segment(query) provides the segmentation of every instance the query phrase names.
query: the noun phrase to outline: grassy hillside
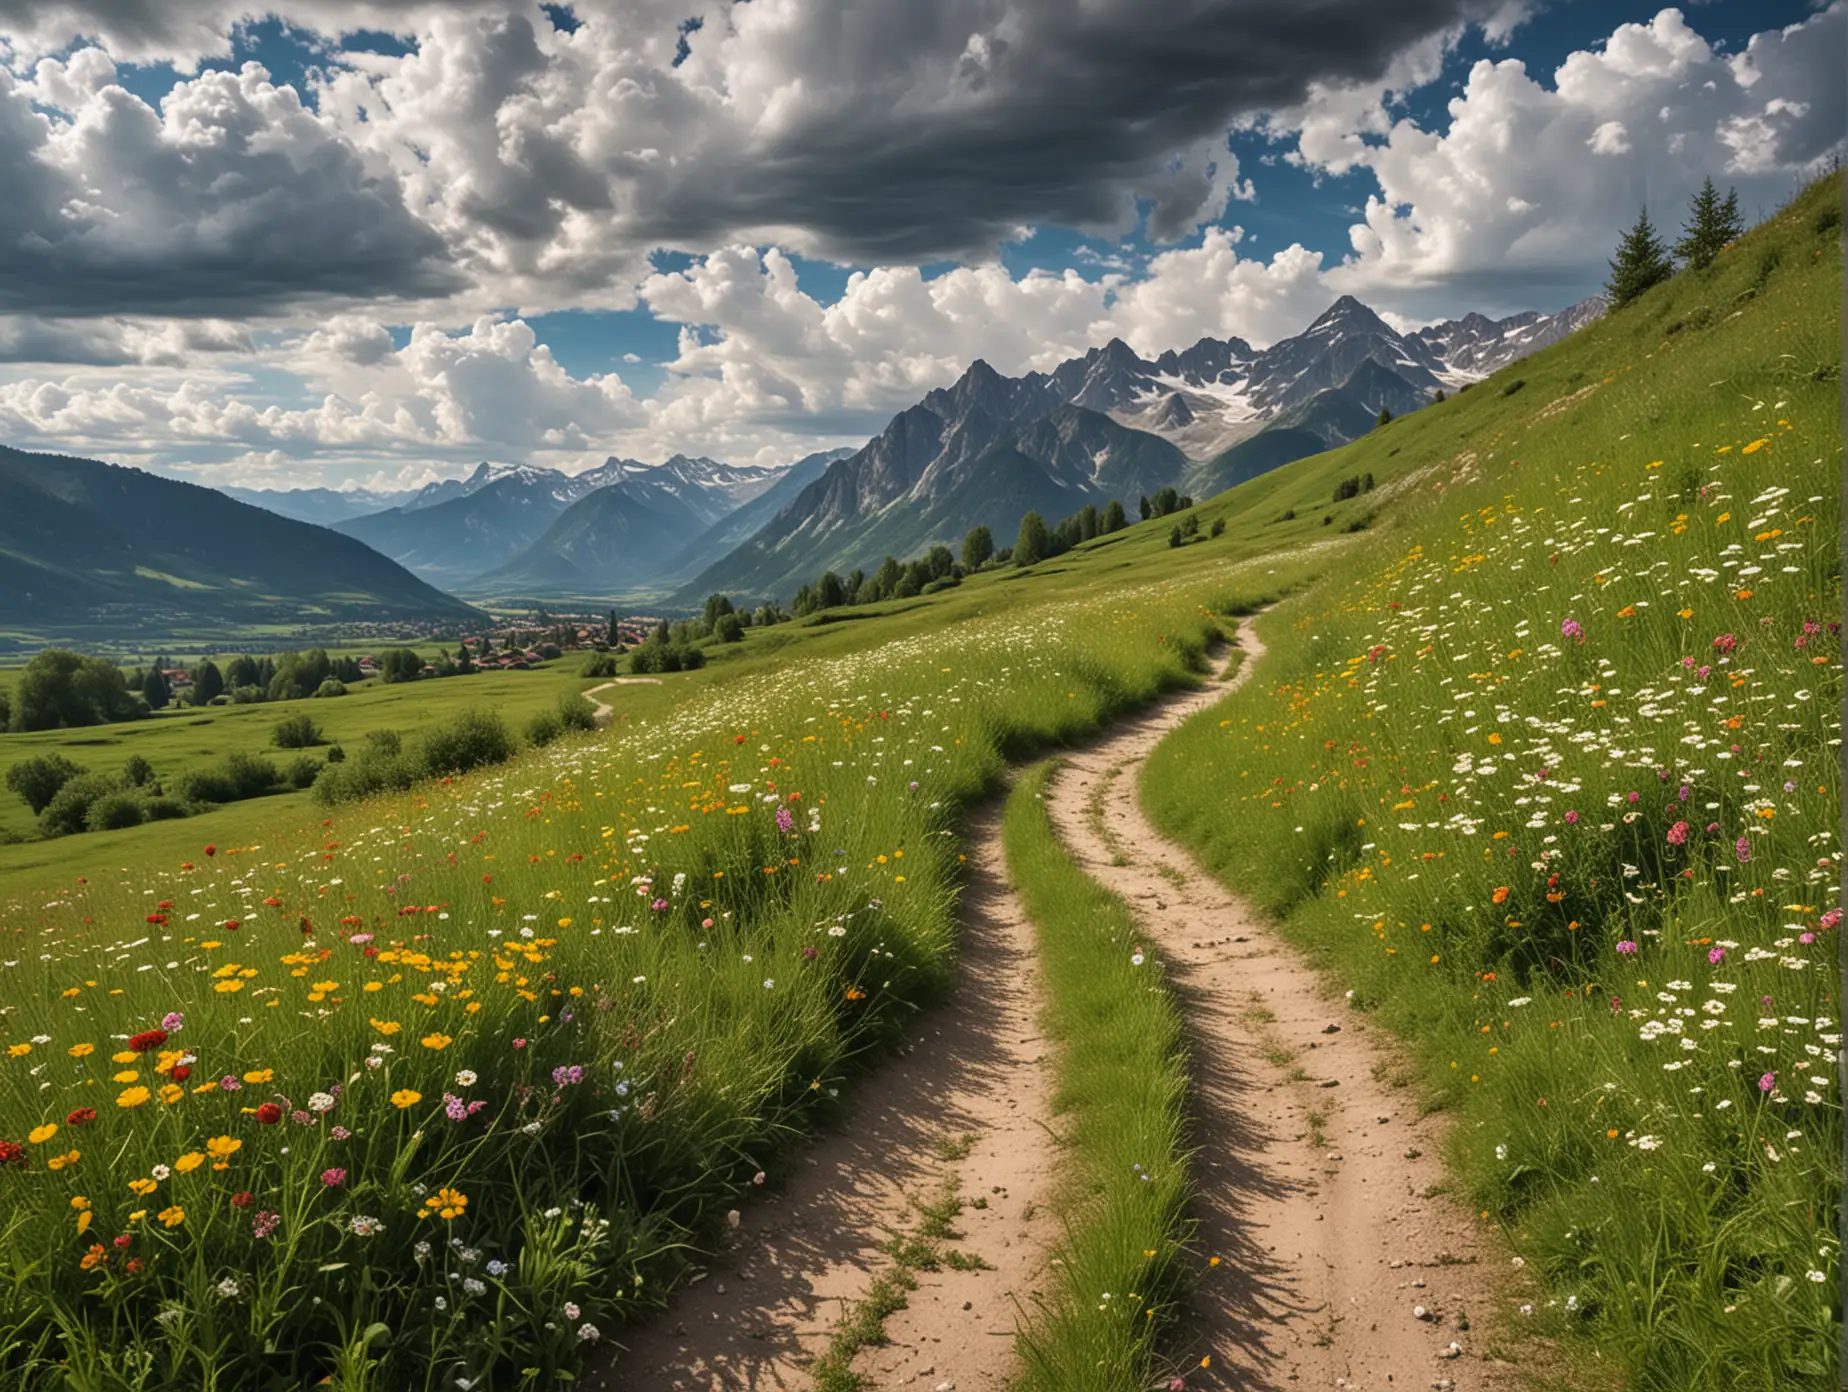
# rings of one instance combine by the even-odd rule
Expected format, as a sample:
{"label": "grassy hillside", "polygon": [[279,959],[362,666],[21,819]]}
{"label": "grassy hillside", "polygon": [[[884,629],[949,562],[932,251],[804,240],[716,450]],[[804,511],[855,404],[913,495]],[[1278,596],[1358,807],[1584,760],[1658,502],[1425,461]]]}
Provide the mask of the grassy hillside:
{"label": "grassy hillside", "polygon": [[0,448],[0,639],[19,632],[44,636],[89,633],[164,634],[225,624],[257,625],[412,620],[475,622],[482,614],[425,583],[387,558],[344,536],[253,507],[208,488],[84,459]]}
{"label": "grassy hillside", "polygon": [[[1185,727],[1148,764],[1144,802],[1229,883],[1276,913],[1355,993],[1418,1046],[1436,1099],[1459,1112],[1455,1159],[1464,1183],[1551,1289],[1536,1326],[1583,1336],[1640,1389],[1826,1388],[1836,1386],[1840,1129],[1837,937],[1840,914],[1840,176],[1821,182],[1699,274],[1685,274],[1574,338],[1317,463],[1326,473],[1378,475],[1384,486],[1346,507],[1396,506],[1327,579],[1258,621],[1271,653],[1248,688]],[[1273,508],[1301,495],[1292,469],[1264,481]]]}

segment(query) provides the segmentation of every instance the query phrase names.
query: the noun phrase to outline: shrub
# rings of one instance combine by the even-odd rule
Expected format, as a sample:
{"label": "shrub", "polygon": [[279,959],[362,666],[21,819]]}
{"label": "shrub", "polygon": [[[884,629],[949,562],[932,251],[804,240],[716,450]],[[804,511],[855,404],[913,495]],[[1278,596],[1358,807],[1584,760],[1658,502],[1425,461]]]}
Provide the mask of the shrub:
{"label": "shrub", "polygon": [[155,797],[148,800],[144,806],[145,816],[148,821],[161,821],[182,819],[188,815],[188,811],[184,804],[172,798],[166,797]]}
{"label": "shrub", "polygon": [[1504,387],[1501,394],[1505,397],[1511,396],[1524,388],[1526,384],[1525,379],[1516,378]]}
{"label": "shrub", "polygon": [[580,670],[580,675],[587,679],[606,679],[616,676],[617,658],[613,653],[593,653],[584,662]]}
{"label": "shrub", "polygon": [[312,718],[304,713],[287,717],[277,723],[271,734],[272,743],[279,749],[304,749],[325,743],[322,733]]}
{"label": "shrub", "polygon": [[175,792],[188,802],[220,804],[242,800],[263,794],[280,782],[280,775],[274,764],[265,758],[240,751],[235,751],[222,756],[215,764],[185,773],[175,780]]}
{"label": "shrub", "polygon": [[141,824],[145,816],[143,804],[133,793],[123,790],[104,794],[90,804],[85,820],[86,828],[92,832],[106,831],[130,828]]}
{"label": "shrub", "polygon": [[497,716],[485,710],[473,709],[463,711],[446,724],[437,726],[425,734],[420,745],[418,762],[424,776],[441,777],[463,773],[475,768],[504,761],[512,757],[516,750],[515,742],[505,723]]}
{"label": "shrub", "polygon": [[534,747],[544,747],[559,738],[564,732],[564,727],[556,713],[549,711],[543,711],[534,715],[528,722],[525,728],[527,742]]}
{"label": "shrub", "polygon": [[80,767],[57,753],[25,759],[9,769],[6,776],[6,786],[24,800],[35,815],[42,813],[66,784],[84,772]]}
{"label": "shrub", "polygon": [[402,751],[402,738],[396,730],[382,729],[366,733],[362,742],[362,757],[372,757],[378,755],[396,755]]}
{"label": "shrub", "polygon": [[154,780],[154,771],[148,760],[139,755],[132,755],[124,764],[122,771],[122,778],[128,785],[139,788],[145,787]]}
{"label": "shrub", "polygon": [[348,694],[347,687],[339,679],[330,677],[323,682],[314,693],[315,698],[327,698],[340,697]]}
{"label": "shrub", "polygon": [[557,717],[563,729],[573,731],[590,731],[597,727],[597,712],[595,704],[578,693],[566,693],[560,697],[557,709]]}
{"label": "shrub", "polygon": [[1213,538],[1217,538],[1223,535],[1226,529],[1226,522],[1223,516],[1215,519],[1210,528],[1210,534]]}
{"label": "shrub", "polygon": [[715,636],[721,641],[728,643],[742,642],[744,635],[743,622],[736,613],[721,615],[714,627]]}
{"label": "shrub", "polygon": [[40,823],[45,836],[57,836],[75,834],[85,830],[92,805],[109,794],[121,791],[122,785],[116,776],[97,773],[83,773],[66,780],[40,814]]}
{"label": "shrub", "polygon": [[297,790],[303,790],[311,787],[318,777],[322,763],[310,754],[302,753],[288,763],[284,771],[284,778],[288,785]]}
{"label": "shrub", "polygon": [[327,805],[357,800],[385,791],[401,791],[412,786],[418,776],[412,762],[402,754],[374,748],[337,764],[330,762],[322,768],[310,790],[316,802]]}
{"label": "shrub", "polygon": [[333,744],[327,751],[326,759],[327,763],[339,763],[345,760],[346,754],[344,747],[338,744]]}

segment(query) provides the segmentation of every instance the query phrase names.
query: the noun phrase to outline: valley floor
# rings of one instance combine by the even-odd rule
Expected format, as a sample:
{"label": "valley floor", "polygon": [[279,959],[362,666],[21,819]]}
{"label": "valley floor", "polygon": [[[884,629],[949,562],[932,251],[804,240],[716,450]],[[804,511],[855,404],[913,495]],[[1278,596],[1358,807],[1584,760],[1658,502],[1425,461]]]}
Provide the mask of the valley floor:
{"label": "valley floor", "polygon": [[[1203,1269],[1170,1351],[1189,1388],[1438,1388],[1485,1392],[1533,1385],[1493,1340],[1523,1297],[1518,1271],[1494,1235],[1446,1191],[1442,1118],[1422,1111],[1408,1064],[1275,931],[1148,825],[1137,803],[1137,774],[1145,757],[1170,730],[1244,681],[1263,653],[1248,624],[1237,676],[1171,697],[1069,757],[1047,785],[1045,809],[1080,867],[1131,906],[1140,930],[1161,955],[1188,1029],[1197,1254]],[[817,1361],[892,1267],[904,1235],[947,1193],[961,1195],[952,1236],[966,1258],[904,1275],[915,1288],[850,1362],[861,1388],[1000,1389],[1017,1379],[1016,1327],[1049,1297],[1053,1255],[1065,1221],[1050,1049],[1035,1023],[1044,1003],[1031,926],[1007,881],[997,814],[973,821],[957,982],[948,1000],[921,1021],[908,1051],[860,1084],[851,1123],[797,1160],[794,1180],[742,1211],[738,1237],[711,1271],[586,1380],[592,1388],[761,1389],[838,1385],[814,1380]]]}

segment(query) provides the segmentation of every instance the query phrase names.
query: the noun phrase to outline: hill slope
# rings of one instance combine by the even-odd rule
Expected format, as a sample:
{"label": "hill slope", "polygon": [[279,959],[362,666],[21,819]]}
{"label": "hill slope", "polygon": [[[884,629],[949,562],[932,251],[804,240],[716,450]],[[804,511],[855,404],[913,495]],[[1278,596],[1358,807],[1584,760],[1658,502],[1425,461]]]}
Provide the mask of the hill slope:
{"label": "hill slope", "polygon": [[36,632],[88,627],[128,631],[170,631],[177,625],[448,619],[479,621],[479,612],[427,584],[356,540],[237,501],[213,489],[101,462],[0,448],[0,624]]}
{"label": "hill slope", "polygon": [[[1459,1181],[1543,1285],[1533,1325],[1571,1341],[1594,1340],[1603,1374],[1563,1385],[1624,1385],[1646,1392],[1835,1387],[1839,1341],[1840,1022],[1841,793],[1841,177],[1823,180],[1700,272],[1685,272],[1553,348],[1331,454],[1278,470],[1207,505],[1274,537],[1373,521],[1312,586],[1256,622],[1271,652],[1243,691],[1183,727],[1146,765],[1143,804],[1209,868],[1274,914],[1333,971],[1356,1009],[1409,1036],[1434,1104],[1452,1112]],[[1337,480],[1372,473],[1379,490],[1334,503]]]}

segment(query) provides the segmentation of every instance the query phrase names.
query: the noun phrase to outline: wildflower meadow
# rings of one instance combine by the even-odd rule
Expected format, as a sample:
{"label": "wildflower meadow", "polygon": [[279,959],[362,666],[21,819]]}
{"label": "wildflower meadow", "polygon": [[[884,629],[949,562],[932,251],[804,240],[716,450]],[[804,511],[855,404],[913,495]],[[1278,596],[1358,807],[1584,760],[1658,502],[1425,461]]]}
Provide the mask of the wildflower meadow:
{"label": "wildflower meadow", "polygon": [[835,1105],[844,1079],[945,983],[952,950],[959,808],[997,783],[1005,751],[1072,737],[1187,675],[1216,626],[1197,596],[1231,565],[1024,607],[963,624],[725,683],[653,720],[553,745],[504,767],[340,811],[300,844],[202,845],[183,862],[74,876],[62,889],[12,903],[0,1022],[1,1364],[10,1388],[505,1387],[557,1380],[665,1295],[792,1139]]}
{"label": "wildflower meadow", "polygon": [[1349,988],[1419,1049],[1433,1100],[1459,1113],[1454,1160],[1466,1190],[1551,1292],[1511,1321],[1558,1337],[1637,1388],[1832,1388],[1839,1340],[1841,769],[1839,175],[1817,185],[1719,259],[1519,370],[1554,387],[1473,449],[1433,463],[1422,494],[1331,577],[1257,621],[1271,651],[1247,688],[1186,726],[1150,760],[1142,793],[1153,814],[1234,886],[1280,916]]}

